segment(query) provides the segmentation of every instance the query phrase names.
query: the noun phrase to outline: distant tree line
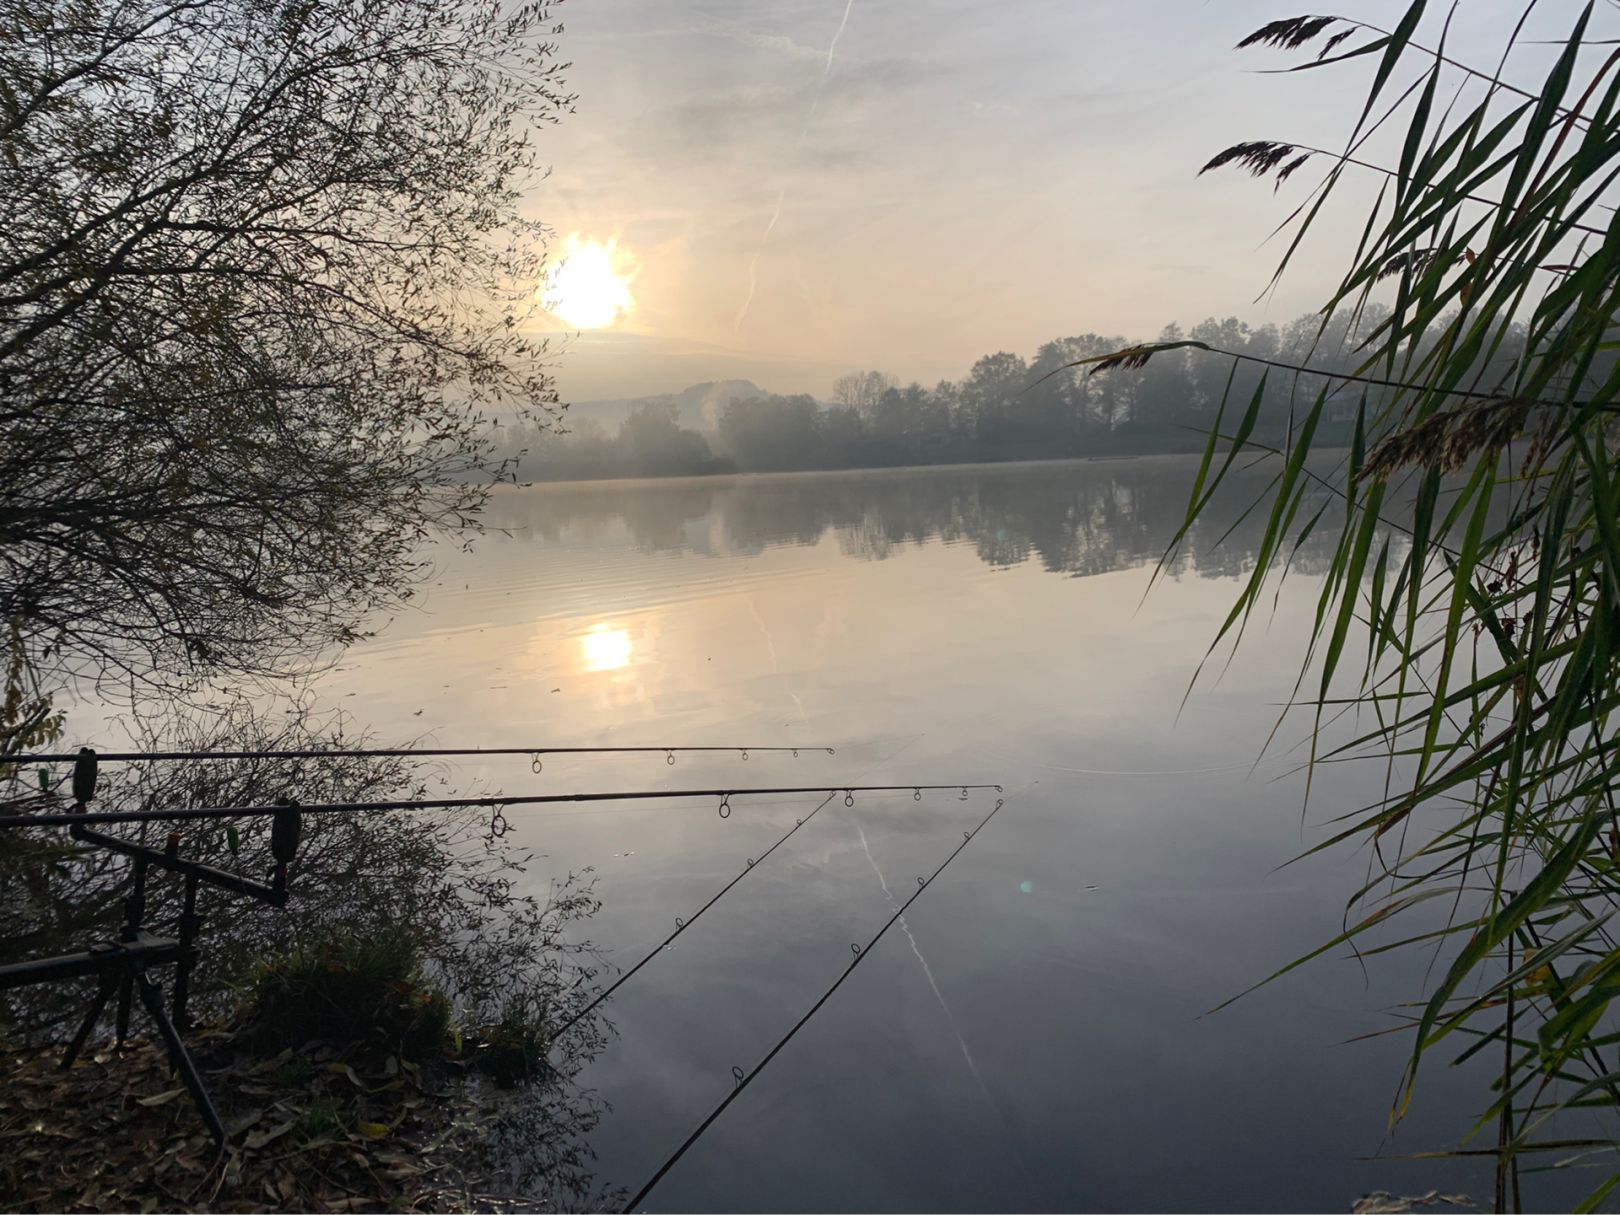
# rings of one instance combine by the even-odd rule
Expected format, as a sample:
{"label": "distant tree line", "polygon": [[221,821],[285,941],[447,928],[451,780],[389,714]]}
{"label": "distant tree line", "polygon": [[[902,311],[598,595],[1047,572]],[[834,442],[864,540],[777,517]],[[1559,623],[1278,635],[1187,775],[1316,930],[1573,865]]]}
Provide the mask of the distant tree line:
{"label": "distant tree line", "polygon": [[[673,405],[652,401],[636,406],[615,433],[588,419],[557,435],[510,427],[505,438],[525,478],[556,480],[897,466],[1200,450],[1230,381],[1233,397],[1244,405],[1267,375],[1255,438],[1282,438],[1294,408],[1327,388],[1334,393],[1318,439],[1348,441],[1362,389],[1321,374],[1304,375],[1231,360],[1185,349],[1160,353],[1143,367],[1093,375],[1075,362],[1132,346],[1128,338],[1090,333],[1043,343],[1031,360],[1006,351],[985,355],[958,381],[904,384],[878,371],[854,372],[836,381],[828,404],[806,395],[772,395],[733,401],[722,409],[712,434],[680,426]],[[1340,317],[1324,327],[1319,314],[1307,314],[1282,327],[1211,318],[1186,331],[1174,323],[1161,331],[1158,341],[1196,340],[1221,350],[1282,363],[1309,363],[1323,373],[1346,372],[1359,363],[1358,345],[1387,315],[1370,304],[1353,333]],[[1510,341],[1492,355],[1493,361],[1510,362],[1519,352]]]}

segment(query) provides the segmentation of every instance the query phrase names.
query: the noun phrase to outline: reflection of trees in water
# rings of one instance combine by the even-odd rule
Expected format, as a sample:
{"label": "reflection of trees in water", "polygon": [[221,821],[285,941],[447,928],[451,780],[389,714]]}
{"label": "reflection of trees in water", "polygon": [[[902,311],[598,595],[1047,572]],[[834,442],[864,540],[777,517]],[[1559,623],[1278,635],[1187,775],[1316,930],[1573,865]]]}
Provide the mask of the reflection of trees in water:
{"label": "reflection of trees in water", "polygon": [[[1188,460],[1126,460],[876,472],[721,478],[702,481],[621,483],[587,488],[557,487],[499,495],[491,515],[495,526],[526,529],[542,541],[603,542],[627,533],[631,544],[650,551],[710,551],[709,530],[694,525],[712,514],[718,519],[727,552],[750,555],[773,545],[812,545],[832,533],[844,554],[863,560],[885,560],[901,549],[933,540],[970,545],[985,563],[1001,568],[1036,559],[1047,572],[1086,577],[1156,561],[1183,520],[1195,468]],[[1263,510],[1243,511],[1268,490],[1274,472],[1263,468],[1232,474],[1217,503],[1191,528],[1170,571],[1213,577],[1237,576],[1251,568],[1267,518]],[[1330,494],[1322,496],[1325,512],[1296,555],[1295,568],[1307,574],[1325,569],[1344,513]]]}
{"label": "reflection of trees in water", "polygon": [[569,486],[558,489],[506,489],[494,495],[484,521],[493,530],[514,529],[547,543],[592,543],[613,540],[626,528],[637,547],[658,552],[691,548],[686,526],[706,516],[714,506],[716,483],[666,480],[653,482],[621,482],[583,487]]}
{"label": "reflection of trees in water", "polygon": [[[257,965],[290,949],[339,936],[360,940],[403,933],[415,944],[428,975],[450,998],[462,1025],[490,1025],[509,1008],[522,1005],[552,1025],[573,1017],[593,996],[599,958],[576,931],[598,908],[588,875],[570,875],[536,895],[524,873],[531,856],[489,836],[487,815],[477,811],[306,815],[286,908],[275,908],[204,885],[199,891],[201,959],[192,981],[191,1010],[199,1018],[226,1013],[239,1001],[238,987]],[[95,805],[111,808],[267,804],[289,794],[306,803],[443,796],[448,770],[404,759],[349,757],[302,760],[265,759],[105,766]],[[0,964],[74,950],[117,935],[130,862],[61,835],[0,831]],[[530,1127],[532,1143],[495,1161],[507,1182],[547,1196],[547,1209],[595,1201],[587,1134],[601,1118],[601,1099],[577,1086],[575,1076],[605,1046],[609,1028],[595,1015],[583,1018],[551,1052],[548,1080],[500,1097],[501,1119]],[[185,750],[294,750],[366,745],[297,708],[275,724],[247,711],[197,717],[174,713],[147,727],[137,746]],[[89,980],[23,988],[0,995],[0,1030],[17,1042],[57,1039],[85,1012],[92,993]],[[224,821],[181,823],[183,856],[263,880],[269,863],[268,819],[239,821],[239,851],[232,853]],[[149,874],[146,923],[159,935],[174,932],[181,883],[170,873]],[[170,824],[112,829],[161,847]]]}

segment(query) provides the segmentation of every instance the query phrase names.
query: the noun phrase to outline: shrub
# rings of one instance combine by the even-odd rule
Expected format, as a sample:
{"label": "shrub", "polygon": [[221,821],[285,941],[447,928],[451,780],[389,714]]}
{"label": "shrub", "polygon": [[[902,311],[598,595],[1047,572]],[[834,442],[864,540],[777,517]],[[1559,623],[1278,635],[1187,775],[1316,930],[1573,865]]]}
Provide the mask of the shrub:
{"label": "shrub", "polygon": [[416,945],[401,933],[361,937],[334,937],[296,950],[261,966],[252,976],[245,1018],[247,1036],[281,1048],[318,1040],[342,1044],[369,1043],[407,1058],[419,1059],[447,1053],[450,1040],[450,1007],[447,998],[424,979]]}
{"label": "shrub", "polygon": [[499,1020],[482,1030],[468,1042],[467,1060],[474,1069],[492,1078],[500,1088],[510,1088],[519,1083],[543,1077],[548,1068],[547,1055],[550,1041],[544,1011],[528,998],[516,997],[506,1003]]}

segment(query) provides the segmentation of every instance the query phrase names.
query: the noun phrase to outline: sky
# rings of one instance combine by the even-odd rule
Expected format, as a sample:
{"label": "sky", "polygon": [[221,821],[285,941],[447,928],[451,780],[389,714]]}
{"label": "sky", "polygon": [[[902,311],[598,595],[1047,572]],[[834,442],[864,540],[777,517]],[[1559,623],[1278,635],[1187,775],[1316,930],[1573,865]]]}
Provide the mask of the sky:
{"label": "sky", "polygon": [[[926,383],[962,376],[980,355],[1006,349],[1026,355],[1050,337],[1091,332],[1141,338],[1212,315],[1281,323],[1317,306],[1346,264],[1377,179],[1351,177],[1276,290],[1264,294],[1283,245],[1269,236],[1319,178],[1303,171],[1278,192],[1233,170],[1197,176],[1209,156],[1240,139],[1282,139],[1339,148],[1359,110],[1374,60],[1286,76],[1265,71],[1301,61],[1302,54],[1232,47],[1261,23],[1300,12],[1279,0],[767,0],[567,0],[559,40],[577,110],[540,136],[551,174],[529,194],[528,209],[558,236],[614,244],[613,263],[629,282],[632,308],[611,325],[561,338],[557,380],[565,401],[671,392],[704,380],[747,377],[770,391],[827,394],[836,375],[867,366]],[[1501,0],[1464,0],[1447,47],[1492,64],[1515,7]],[[1404,0],[1364,0],[1356,16],[1389,26],[1405,7]]]}

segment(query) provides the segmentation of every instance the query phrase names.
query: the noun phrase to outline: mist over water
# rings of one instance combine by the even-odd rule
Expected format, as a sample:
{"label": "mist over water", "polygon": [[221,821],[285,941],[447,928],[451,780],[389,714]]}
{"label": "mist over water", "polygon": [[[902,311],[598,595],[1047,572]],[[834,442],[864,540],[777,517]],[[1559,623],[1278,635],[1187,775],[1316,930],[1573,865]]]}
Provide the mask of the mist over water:
{"label": "mist over water", "polygon": [[[1379,796],[1382,769],[1323,768],[1303,815],[1299,721],[1250,772],[1297,672],[1275,658],[1302,654],[1327,550],[1306,542],[1275,611],[1257,620],[1234,663],[1217,662],[1183,706],[1189,681],[1250,564],[1259,521],[1198,530],[1148,594],[1154,563],[1182,519],[1193,462],[1159,459],[513,489],[496,496],[489,535],[470,553],[446,551],[422,605],[355,650],[319,690],[390,740],[424,736],[446,745],[792,745],[801,755],[547,759],[539,776],[524,761],[465,769],[508,792],[898,783],[1001,782],[1008,803],[817,1016],[658,1187],[649,1209],[1343,1209],[1365,1191],[1490,1193],[1490,1167],[1392,1157],[1455,1146],[1484,1078],[1468,1069],[1425,1068],[1414,1110],[1391,1138],[1382,1133],[1408,1039],[1344,1040],[1394,1025],[1389,1008],[1415,990],[1428,955],[1321,959],[1211,1017],[1202,1013],[1342,930],[1345,896],[1367,876],[1368,857],[1348,852],[1277,868],[1326,834],[1324,823]],[[909,793],[837,799],[623,989],[607,1007],[620,1035],[585,1077],[614,1107],[594,1138],[604,1183],[636,1188],[766,1052],[992,803],[984,795]],[[724,820],[714,798],[509,811],[512,845],[536,850],[532,880],[593,866],[604,905],[589,930],[621,967],[634,963],[821,800],[808,795],[736,801]],[[1537,1178],[1526,1196],[1557,1204],[1564,1191]],[[1262,469],[1237,489],[1265,488]]]}

